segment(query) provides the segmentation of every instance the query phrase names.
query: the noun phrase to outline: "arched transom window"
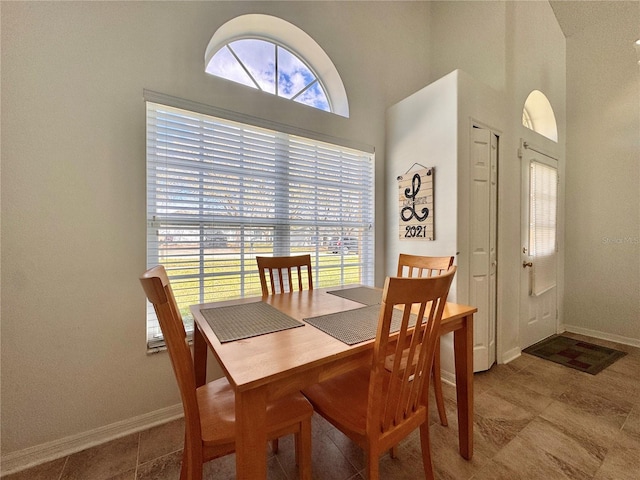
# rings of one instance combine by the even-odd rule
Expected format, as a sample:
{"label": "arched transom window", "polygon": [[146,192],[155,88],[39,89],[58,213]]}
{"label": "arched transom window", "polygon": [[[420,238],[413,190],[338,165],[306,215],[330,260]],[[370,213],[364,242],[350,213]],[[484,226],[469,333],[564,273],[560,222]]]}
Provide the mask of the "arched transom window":
{"label": "arched transom window", "polygon": [[205,72],[284,98],[345,117],[349,117],[349,107],[345,89],[341,79],[333,63],[321,47],[307,34],[296,26],[277,17],[259,14],[250,14],[237,17],[223,24],[215,33],[211,39],[205,53]]}
{"label": "arched transom window", "polygon": [[253,38],[231,41],[217,51],[207,66],[206,71],[211,74],[237,82],[245,85],[326,111],[331,111],[328,99],[325,90],[317,76],[305,62],[286,48],[269,41]]}
{"label": "arched transom window", "polygon": [[555,116],[551,105],[545,94],[538,90],[533,90],[526,99],[523,111],[522,121],[524,126],[544,136],[557,143],[558,139],[558,134]]}

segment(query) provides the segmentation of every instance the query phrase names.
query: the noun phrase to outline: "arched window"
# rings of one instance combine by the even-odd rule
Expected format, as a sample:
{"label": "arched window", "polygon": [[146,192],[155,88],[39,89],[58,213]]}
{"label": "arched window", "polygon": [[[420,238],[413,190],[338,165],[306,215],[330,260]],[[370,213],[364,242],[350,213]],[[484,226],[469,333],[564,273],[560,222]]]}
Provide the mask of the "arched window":
{"label": "arched window", "polygon": [[349,113],[345,89],[338,73],[328,56],[313,39],[297,27],[279,18],[260,14],[251,14],[238,17],[226,23],[218,29],[210,41],[205,54],[205,72],[284,98],[343,116],[348,117]]}
{"label": "arched window", "polygon": [[546,96],[538,90],[533,90],[526,99],[523,111],[523,125],[528,128],[546,137],[555,142],[558,141],[557,125],[554,113],[550,103]]}
{"label": "arched window", "polygon": [[535,131],[532,120],[531,121],[531,116],[527,110],[526,105],[523,109],[523,113],[522,120],[523,125],[528,128]]}
{"label": "arched window", "polygon": [[241,39],[229,43],[223,47],[213,56],[206,69],[208,73],[241,83],[245,85],[326,111],[331,111],[325,90],[317,77],[306,63],[284,47],[265,40],[257,39]]}

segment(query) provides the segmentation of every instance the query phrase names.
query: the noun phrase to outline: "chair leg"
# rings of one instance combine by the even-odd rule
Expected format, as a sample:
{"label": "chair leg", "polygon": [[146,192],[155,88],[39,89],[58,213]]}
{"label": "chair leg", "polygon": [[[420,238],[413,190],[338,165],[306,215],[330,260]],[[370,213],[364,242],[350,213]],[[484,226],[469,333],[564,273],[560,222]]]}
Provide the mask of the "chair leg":
{"label": "chair leg", "polygon": [[195,461],[189,453],[186,443],[183,451],[182,462],[180,476],[180,480],[203,480],[203,465],[202,461]]}
{"label": "chair leg", "polygon": [[436,343],[432,372],[436,403],[441,423],[444,426],[448,426],[448,424],[444,402],[442,386],[441,373],[440,344],[440,339],[438,339]]}
{"label": "chair leg", "polygon": [[390,449],[390,454],[391,458],[395,459],[398,458],[398,447],[399,446],[395,445]]}
{"label": "chair leg", "polygon": [[379,480],[379,455],[375,452],[370,449],[367,453],[367,480]]}
{"label": "chair leg", "polygon": [[182,460],[181,467],[180,476],[180,480],[188,480],[188,475],[189,477],[188,470],[189,469],[188,464],[187,451],[186,446],[183,450]]}
{"label": "chair leg", "polygon": [[274,454],[277,454],[279,450],[279,443],[277,438],[271,441],[271,447]]}
{"label": "chair leg", "polygon": [[295,450],[296,462],[299,468],[299,475],[301,480],[312,480],[312,449],[311,445],[312,441],[311,426],[311,419],[306,419],[301,422],[299,432],[295,434]]}
{"label": "chair leg", "polygon": [[434,480],[433,464],[431,458],[430,442],[429,433],[429,422],[425,420],[420,427],[420,434],[421,446],[423,461],[423,466],[426,480]]}

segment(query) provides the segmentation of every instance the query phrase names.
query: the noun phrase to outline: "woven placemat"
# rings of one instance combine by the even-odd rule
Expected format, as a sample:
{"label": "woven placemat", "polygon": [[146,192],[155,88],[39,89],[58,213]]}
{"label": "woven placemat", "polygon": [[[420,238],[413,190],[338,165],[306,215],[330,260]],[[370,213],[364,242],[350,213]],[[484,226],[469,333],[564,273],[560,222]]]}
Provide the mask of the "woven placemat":
{"label": "woven placemat", "polygon": [[[376,338],[380,305],[371,305],[365,307],[304,319],[305,322],[315,327],[346,344],[351,345]],[[401,310],[395,310],[392,320],[390,331],[395,332],[400,329],[402,314]],[[410,326],[415,325],[417,315],[411,315]]]}
{"label": "woven placemat", "polygon": [[382,295],[382,291],[371,287],[352,287],[352,288],[330,291],[326,292],[328,293],[366,305],[378,305],[381,303]]}
{"label": "woven placemat", "polygon": [[264,302],[254,302],[236,305],[210,308],[201,310],[202,314],[209,324],[221,343],[248,338],[297,327],[304,326],[304,324],[290,317]]}

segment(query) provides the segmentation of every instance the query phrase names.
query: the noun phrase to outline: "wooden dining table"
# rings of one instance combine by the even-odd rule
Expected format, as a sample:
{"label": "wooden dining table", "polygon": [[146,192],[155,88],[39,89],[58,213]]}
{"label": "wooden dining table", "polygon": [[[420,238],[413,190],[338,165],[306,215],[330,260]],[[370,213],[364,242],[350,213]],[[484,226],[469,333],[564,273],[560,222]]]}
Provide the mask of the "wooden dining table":
{"label": "wooden dining table", "polygon": [[[350,287],[334,287],[220,302],[192,305],[191,310],[195,321],[194,336],[194,359],[197,386],[206,383],[207,351],[211,350],[235,391],[236,413],[236,478],[244,480],[266,479],[267,468],[266,455],[266,404],[270,400],[332,377],[371,361],[374,339],[351,345],[346,344],[309,324],[272,333],[222,343],[203,314],[208,309],[262,301],[290,317],[301,322],[308,318],[360,308],[363,304],[328,292]],[[478,310],[474,307],[447,302],[442,319],[441,334],[454,333],[455,372],[460,456],[471,460],[473,453],[473,314]]]}

